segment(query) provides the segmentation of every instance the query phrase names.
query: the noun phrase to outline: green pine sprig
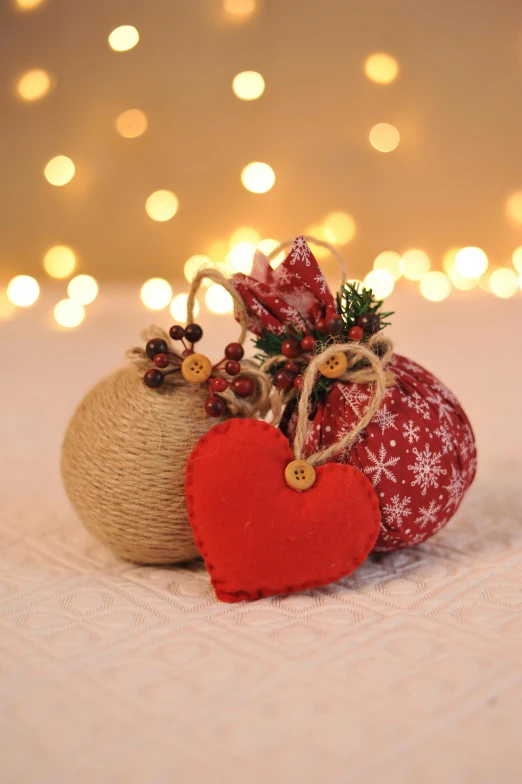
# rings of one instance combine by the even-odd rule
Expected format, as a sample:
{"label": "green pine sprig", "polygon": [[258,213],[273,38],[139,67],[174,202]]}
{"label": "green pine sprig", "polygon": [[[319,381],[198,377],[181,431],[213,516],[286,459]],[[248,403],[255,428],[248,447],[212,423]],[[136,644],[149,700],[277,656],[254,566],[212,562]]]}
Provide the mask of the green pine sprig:
{"label": "green pine sprig", "polygon": [[[333,342],[348,342],[349,338],[348,334],[350,329],[357,324],[358,319],[364,314],[375,313],[380,317],[378,332],[391,324],[389,318],[394,312],[383,312],[382,308],[384,301],[376,299],[371,288],[370,290],[352,283],[344,283],[336,295],[337,310],[344,322],[344,328],[333,337],[329,335],[325,336],[319,333],[309,325],[308,333],[316,339],[316,353],[320,353]],[[273,357],[281,354],[282,344],[286,338],[293,337],[299,340],[305,335],[294,325],[287,325],[285,332],[279,336],[264,328],[262,335],[253,340],[256,350],[255,359],[261,364]],[[320,376],[313,390],[313,396],[315,400],[326,396],[335,382]],[[273,376],[276,372],[282,368],[287,360],[270,366],[268,373]],[[365,335],[362,342],[367,341],[372,335]],[[362,359],[354,368],[365,363]]]}

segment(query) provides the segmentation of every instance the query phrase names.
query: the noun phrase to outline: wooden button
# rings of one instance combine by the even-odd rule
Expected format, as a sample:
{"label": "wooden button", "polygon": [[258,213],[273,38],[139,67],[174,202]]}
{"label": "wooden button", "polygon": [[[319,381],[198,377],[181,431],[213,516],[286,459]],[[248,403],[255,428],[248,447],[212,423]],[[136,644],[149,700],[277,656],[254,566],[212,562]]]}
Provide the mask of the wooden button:
{"label": "wooden button", "polygon": [[324,377],[333,379],[334,378],[338,378],[344,374],[348,366],[348,361],[345,353],[341,352],[337,352],[319,366],[319,371]]}
{"label": "wooden button", "polygon": [[210,361],[205,355],[195,353],[185,358],[181,366],[181,371],[185,380],[191,383],[203,383],[209,378],[212,372],[212,365]]}
{"label": "wooden button", "polygon": [[285,469],[285,481],[293,489],[300,491],[306,490],[314,484],[316,477],[316,473],[314,468],[310,463],[305,460],[294,460],[287,465]]}

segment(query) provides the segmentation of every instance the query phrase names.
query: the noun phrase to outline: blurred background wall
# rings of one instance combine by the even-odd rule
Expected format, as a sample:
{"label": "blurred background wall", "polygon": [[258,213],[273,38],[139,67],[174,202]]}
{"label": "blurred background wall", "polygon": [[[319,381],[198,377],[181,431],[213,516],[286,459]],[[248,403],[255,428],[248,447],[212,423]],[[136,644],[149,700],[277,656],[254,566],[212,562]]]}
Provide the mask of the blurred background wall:
{"label": "blurred background wall", "polygon": [[[182,281],[185,262],[194,255],[204,255],[231,270],[249,268],[253,248],[264,239],[264,249],[297,233],[309,232],[337,243],[347,257],[353,277],[362,279],[375,266],[388,273],[373,281],[385,294],[395,286],[421,286],[422,295],[440,300],[456,288],[471,296],[480,288],[507,297],[519,292],[522,246],[522,102],[522,3],[503,0],[84,0],[6,0],[0,9],[1,114],[0,245],[0,313],[29,302],[37,290],[33,284],[12,276],[30,275],[41,287],[53,277],[65,283],[78,273],[104,281],[126,281],[138,287],[150,277]],[[333,272],[332,260],[324,256],[326,273]],[[186,267],[188,276],[201,259]]]}

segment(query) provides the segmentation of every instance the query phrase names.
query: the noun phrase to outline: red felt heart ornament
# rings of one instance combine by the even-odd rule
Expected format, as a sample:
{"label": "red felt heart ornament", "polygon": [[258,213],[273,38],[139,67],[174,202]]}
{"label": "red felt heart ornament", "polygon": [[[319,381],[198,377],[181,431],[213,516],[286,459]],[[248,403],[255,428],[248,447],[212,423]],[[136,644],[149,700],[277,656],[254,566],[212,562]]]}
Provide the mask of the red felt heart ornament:
{"label": "red felt heart ornament", "polygon": [[310,489],[300,493],[287,485],[284,476],[285,467],[295,458],[287,440],[279,430],[266,423],[251,419],[232,419],[214,427],[200,439],[188,460],[185,486],[189,518],[196,544],[204,559],[217,597],[224,602],[235,602],[294,592],[331,583],[349,574],[364,561],[374,546],[380,527],[379,505],[372,484],[365,475],[348,465],[329,463],[316,469],[316,481]]}

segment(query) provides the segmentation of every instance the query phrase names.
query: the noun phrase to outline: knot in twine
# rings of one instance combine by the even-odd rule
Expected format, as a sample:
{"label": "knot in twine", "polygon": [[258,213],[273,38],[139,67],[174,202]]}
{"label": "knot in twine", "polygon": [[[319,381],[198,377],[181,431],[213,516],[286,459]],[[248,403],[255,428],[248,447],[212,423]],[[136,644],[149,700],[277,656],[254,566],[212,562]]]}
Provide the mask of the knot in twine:
{"label": "knot in twine", "polygon": [[[312,465],[323,463],[352,444],[373,418],[382,403],[386,387],[395,384],[393,374],[385,368],[393,355],[393,345],[391,340],[383,335],[376,334],[368,341],[367,345],[355,343],[333,343],[312,359],[304,374],[300,397],[297,409],[297,422],[293,446],[296,459],[303,459],[303,451],[308,429],[308,420],[310,412],[310,399],[321,365],[336,353],[345,352],[348,357],[348,370],[337,381],[365,384],[373,384],[374,394],[365,412],[357,424],[338,442],[307,457],[306,460]],[[362,360],[366,362],[365,366],[356,370],[355,366]]]}
{"label": "knot in twine", "polygon": [[[219,395],[224,401],[229,415],[240,417],[264,417],[271,409],[270,393],[272,384],[269,376],[251,359],[240,360],[241,375],[253,381],[254,389],[252,395],[247,398],[238,398],[229,387]],[[196,294],[203,280],[208,279],[222,286],[231,296],[234,302],[234,308],[240,324],[240,332],[237,342],[243,345],[248,331],[248,315],[245,304],[228,279],[220,272],[213,268],[203,268],[197,273],[192,282],[187,301],[187,323],[193,323]],[[155,366],[143,347],[133,347],[127,351],[126,355],[133,365],[142,373]],[[160,327],[152,325],[140,334],[146,344],[151,338],[161,338],[168,344],[170,353],[177,355],[181,362],[182,358],[174,348],[169,335]],[[157,394],[169,394],[175,386],[184,385],[192,386],[178,373],[170,373],[164,376],[164,384],[153,392]],[[227,377],[223,372],[214,372],[213,377]]]}

